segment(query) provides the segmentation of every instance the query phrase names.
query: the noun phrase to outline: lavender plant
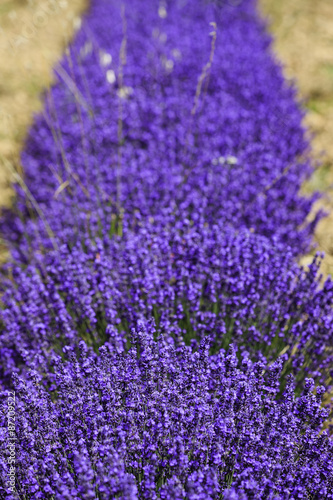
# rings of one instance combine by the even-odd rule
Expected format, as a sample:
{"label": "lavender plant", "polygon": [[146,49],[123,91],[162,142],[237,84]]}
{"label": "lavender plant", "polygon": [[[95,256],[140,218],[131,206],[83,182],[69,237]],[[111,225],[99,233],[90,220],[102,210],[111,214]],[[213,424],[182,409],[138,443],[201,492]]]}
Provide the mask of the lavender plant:
{"label": "lavender plant", "polygon": [[[318,255],[307,270],[298,266],[295,257],[310,246],[312,230],[321,214],[307,220],[316,196],[306,198],[298,192],[303,181],[312,171],[308,144],[302,125],[302,112],[271,53],[269,37],[257,13],[255,1],[225,2],[198,0],[130,0],[93,0],[83,25],[56,71],[58,81],[45,98],[45,111],[36,118],[22,156],[25,178],[18,181],[16,208],[2,217],[2,232],[11,249],[12,260],[6,267],[1,289],[0,381],[2,392],[0,443],[0,497],[8,499],[209,499],[242,500],[333,499],[333,444],[326,430],[329,411],[322,409],[323,386],[332,384],[333,285],[330,278],[321,286]],[[16,493],[8,488],[8,454],[10,437],[6,423],[6,389],[10,386],[16,390]]]}
{"label": "lavender plant", "polygon": [[[67,361],[56,360],[52,388],[47,390],[41,385],[40,376],[36,371],[26,380],[16,378],[15,386],[18,397],[16,430],[17,436],[17,497],[8,492],[6,498],[90,499],[122,498],[127,499],[260,499],[333,499],[333,446],[322,426],[327,414],[320,404],[323,388],[319,387],[313,395],[314,383],[308,378],[301,396],[295,399],[293,383],[290,379],[281,399],[276,401],[282,362],[276,361],[263,376],[264,363],[252,364],[245,351],[239,364],[232,349],[227,356],[221,352],[210,357],[208,342],[203,342],[197,351],[188,347],[176,348],[169,336],[160,336],[156,343],[153,339],[153,328],[147,324],[131,334],[131,349],[125,353],[125,340],[118,334],[100,349],[100,356],[96,356],[82,341],[80,360],[66,348]],[[1,433],[1,492],[5,496],[6,450],[6,432]]]}
{"label": "lavender plant", "polygon": [[22,365],[42,364],[44,371],[48,371],[48,360],[53,352],[61,353],[63,344],[75,346],[82,339],[96,350],[117,331],[124,335],[129,334],[138,321],[154,318],[157,329],[189,344],[193,340],[199,342],[208,335],[213,339],[212,352],[227,348],[230,342],[248,351],[255,361],[262,353],[271,361],[284,354],[287,359],[283,375],[293,372],[300,384],[307,375],[330,385],[332,380],[333,285],[330,278],[320,287],[319,259],[315,259],[307,271],[294,263],[293,252],[281,244],[244,230],[236,232],[219,225],[209,228],[203,222],[194,224],[187,219],[163,230],[156,224],[137,226],[135,230],[124,229],[124,236],[92,241],[87,238],[84,245],[77,245],[70,249],[65,246],[24,270],[17,266],[12,267],[12,279],[3,282],[5,289],[2,299],[4,307],[0,314],[3,326],[0,342],[0,367],[3,376],[7,378]]}
{"label": "lavender plant", "polygon": [[[153,0],[125,2],[94,0],[82,27],[57,71],[58,82],[46,98],[44,113],[36,118],[22,156],[27,191],[17,186],[17,214],[3,220],[3,231],[12,248],[16,260],[28,262],[37,250],[54,248],[45,224],[47,220],[56,240],[63,244],[80,239],[82,230],[98,223],[101,231],[108,233],[112,217],[117,219],[125,214],[130,220],[138,210],[143,218],[158,217],[166,224],[176,218],[203,216],[208,225],[220,221],[237,228],[245,226],[267,237],[275,236],[299,253],[308,248],[315,220],[310,224],[306,221],[314,200],[299,195],[299,188],[312,169],[308,156],[309,147],[301,124],[302,113],[295,101],[295,90],[287,85],[269,49],[270,40],[256,11],[255,2],[247,0],[236,7],[225,3],[219,6],[213,2],[173,0],[160,4]],[[44,217],[38,216],[32,198]]]}

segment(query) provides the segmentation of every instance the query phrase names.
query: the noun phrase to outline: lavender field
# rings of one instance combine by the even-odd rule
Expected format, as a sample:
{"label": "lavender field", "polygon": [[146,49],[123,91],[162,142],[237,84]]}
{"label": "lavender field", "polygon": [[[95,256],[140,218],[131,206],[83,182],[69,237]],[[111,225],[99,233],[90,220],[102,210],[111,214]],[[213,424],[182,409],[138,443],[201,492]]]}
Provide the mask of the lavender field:
{"label": "lavender field", "polygon": [[167,0],[93,0],[80,28],[55,71],[57,84],[44,97],[44,111],[36,116],[21,157],[25,177],[17,176],[15,206],[1,215],[0,228],[12,256],[2,270],[0,357],[1,405],[0,499],[172,499],[176,500],[333,499],[333,442],[331,438],[330,398],[333,374],[333,283],[329,277],[324,283],[319,272],[320,255],[305,269],[298,264],[299,257],[313,247],[313,232],[323,213],[310,217],[317,194],[306,197],[299,191],[314,169],[295,88],[287,84],[271,50],[271,41],[254,0]]}

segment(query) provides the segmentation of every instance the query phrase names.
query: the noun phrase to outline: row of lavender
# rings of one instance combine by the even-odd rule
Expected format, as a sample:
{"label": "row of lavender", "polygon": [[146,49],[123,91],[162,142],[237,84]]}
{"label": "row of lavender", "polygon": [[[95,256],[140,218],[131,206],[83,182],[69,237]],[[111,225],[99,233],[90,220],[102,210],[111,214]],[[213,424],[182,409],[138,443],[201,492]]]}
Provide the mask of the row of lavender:
{"label": "row of lavender", "polygon": [[[307,271],[296,264],[297,255],[308,249],[317,219],[307,222],[314,199],[299,195],[300,186],[311,170],[300,109],[269,49],[270,42],[253,1],[233,2],[132,0],[128,1],[94,0],[81,28],[56,71],[58,82],[45,98],[45,111],[35,119],[22,158],[26,179],[18,184],[15,209],[2,218],[1,228],[11,250],[12,262],[6,266],[1,309],[0,363],[3,404],[1,408],[0,497],[11,499],[251,499],[333,499],[333,444],[323,427],[329,420],[329,411],[322,408],[323,385],[329,388],[333,375],[333,283],[328,279],[321,287],[317,257]],[[16,390],[16,428],[8,427],[7,388]],[[15,461],[10,465],[14,441]]]}

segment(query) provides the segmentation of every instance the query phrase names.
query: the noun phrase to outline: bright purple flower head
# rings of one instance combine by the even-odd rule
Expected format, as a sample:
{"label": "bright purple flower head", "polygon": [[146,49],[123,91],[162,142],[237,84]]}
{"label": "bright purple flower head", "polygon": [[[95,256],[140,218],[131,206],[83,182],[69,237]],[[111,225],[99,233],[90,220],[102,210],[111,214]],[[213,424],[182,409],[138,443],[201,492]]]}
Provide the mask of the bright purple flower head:
{"label": "bright purple flower head", "polygon": [[[333,443],[321,429],[328,412],[320,407],[322,388],[314,395],[314,382],[308,378],[300,398],[295,398],[293,384],[290,379],[281,399],[275,400],[279,389],[281,362],[276,362],[264,370],[264,363],[253,364],[245,351],[239,363],[233,351],[208,356],[209,344],[204,341],[195,352],[189,347],[176,348],[170,338],[162,336],[155,342],[153,338],[154,329],[148,325],[132,333],[130,350],[126,353],[121,340],[108,342],[97,357],[82,342],[80,360],[68,349],[65,361],[57,360],[54,365],[53,388],[51,392],[42,386],[37,372],[27,380],[16,379],[16,481],[18,493],[32,498],[81,499],[107,499],[112,498],[133,499],[278,499],[333,498]],[[2,489],[6,478],[6,455],[9,434],[4,428],[1,434],[1,467]],[[6,397],[3,393],[2,419],[6,417]]]}
{"label": "bright purple flower head", "polygon": [[27,364],[32,367],[43,366],[46,371],[53,352],[61,353],[63,344],[77,346],[81,338],[96,350],[116,332],[126,336],[139,321],[154,319],[158,331],[170,334],[180,343],[199,342],[208,336],[212,339],[213,352],[232,343],[248,351],[254,360],[263,354],[271,361],[284,354],[286,359],[284,374],[293,373],[299,383],[308,375],[326,384],[332,377],[333,286],[330,279],[321,287],[317,258],[306,272],[294,262],[293,252],[282,244],[243,230],[238,232],[216,225],[211,229],[202,221],[194,224],[188,219],[164,229],[154,222],[146,226],[133,218],[134,230],[127,229],[122,237],[115,237],[92,241],[86,240],[84,245],[77,244],[72,249],[62,245],[61,250],[39,258],[38,265],[30,265],[26,270],[14,265],[12,269],[13,283],[10,279],[4,282],[5,290],[2,299],[4,306],[1,315],[3,330],[0,339],[0,364],[3,376],[10,377],[12,372]]}

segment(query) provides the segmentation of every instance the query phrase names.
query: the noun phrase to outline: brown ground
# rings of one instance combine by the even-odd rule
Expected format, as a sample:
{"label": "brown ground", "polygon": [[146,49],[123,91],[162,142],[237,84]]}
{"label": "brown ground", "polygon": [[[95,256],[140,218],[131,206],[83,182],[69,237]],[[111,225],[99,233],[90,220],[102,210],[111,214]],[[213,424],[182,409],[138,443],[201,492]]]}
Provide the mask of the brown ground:
{"label": "brown ground", "polygon": [[[32,117],[32,113],[40,108],[39,96],[41,91],[51,83],[52,79],[51,69],[59,58],[75,29],[79,24],[79,17],[89,0],[0,0],[0,200],[0,205],[7,205],[10,201],[11,192],[8,186],[10,174],[4,164],[9,161],[13,164],[18,164],[19,152]],[[275,48],[279,58],[285,65],[286,77],[296,78],[300,93],[308,110],[306,122],[310,129],[315,135],[313,142],[314,153],[318,158],[322,150],[326,151],[321,157],[321,165],[306,189],[316,189],[325,190],[326,198],[320,203],[330,209],[333,205],[333,25],[333,0],[258,0],[263,12],[271,21],[271,29],[275,37]],[[332,215],[321,222],[316,233],[316,240],[320,249],[328,253],[322,268],[325,273],[333,272],[333,210]],[[303,259],[304,264],[310,260],[308,256]]]}
{"label": "brown ground", "polygon": [[[87,0],[10,0],[0,0],[0,151],[0,155],[10,159],[17,159],[28,126],[31,121],[32,113],[40,108],[39,95],[44,88],[50,85],[52,78],[52,73],[51,69],[59,58],[79,21],[79,16],[83,10]],[[1,167],[0,172],[0,203],[5,204],[9,201],[10,192],[6,187],[8,172]]]}
{"label": "brown ground", "polygon": [[[87,0],[0,0],[0,206],[9,205],[11,197],[11,190],[9,186],[11,175],[8,169],[8,161],[12,165],[18,164],[20,150],[28,127],[31,122],[33,112],[37,111],[41,105],[39,97],[42,90],[49,86],[52,81],[52,68],[63,52],[75,29],[79,26],[80,16],[87,4]],[[3,254],[0,250],[0,259]]]}
{"label": "brown ground", "polygon": [[[263,12],[271,22],[271,30],[275,37],[275,42],[274,46],[278,57],[285,65],[285,73],[288,78],[295,78],[299,89],[300,97],[305,100],[305,105],[308,111],[305,123],[314,135],[312,143],[315,157],[320,159],[321,166],[304,190],[320,190],[325,191],[325,198],[319,203],[332,213],[319,224],[315,237],[319,250],[325,251],[326,255],[322,268],[324,274],[333,273],[333,125],[333,0],[258,0]],[[302,259],[304,264],[308,262],[311,257],[307,256]]]}

